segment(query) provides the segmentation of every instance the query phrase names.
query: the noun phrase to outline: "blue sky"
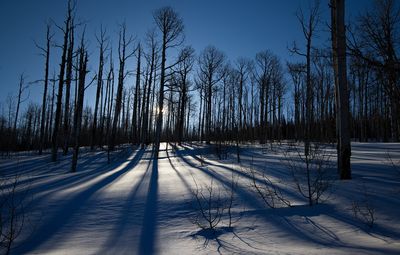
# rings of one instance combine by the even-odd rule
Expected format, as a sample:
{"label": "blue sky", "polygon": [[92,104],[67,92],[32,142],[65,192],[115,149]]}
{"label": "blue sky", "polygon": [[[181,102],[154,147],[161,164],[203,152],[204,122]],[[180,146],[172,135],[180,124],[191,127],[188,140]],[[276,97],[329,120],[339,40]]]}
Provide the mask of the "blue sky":
{"label": "blue sky", "polygon": [[[116,50],[118,24],[126,20],[128,32],[139,40],[143,38],[145,33],[154,26],[152,12],[156,9],[167,5],[171,6],[180,14],[184,21],[186,38],[185,43],[193,46],[197,54],[208,45],[213,45],[221,50],[233,61],[240,56],[253,58],[257,52],[268,49],[280,56],[283,61],[295,59],[288,53],[287,46],[296,40],[301,46],[303,41],[299,23],[295,15],[296,11],[301,5],[306,11],[310,1],[301,0],[297,1],[281,0],[204,0],[200,1],[190,0],[89,0],[78,0],[77,17],[81,20],[86,21],[87,27],[87,35],[90,51],[89,68],[94,72],[97,67],[97,46],[94,37],[95,31],[99,30],[101,23],[105,26]],[[44,22],[51,17],[57,24],[61,24],[65,15],[66,1],[56,0],[0,0],[0,31],[1,35],[0,46],[0,102],[4,102],[8,93],[16,94],[19,76],[23,71],[28,82],[43,78],[44,59],[39,55],[40,51],[34,46],[34,40],[40,44],[44,43],[46,26]],[[367,1],[347,0],[347,17],[350,22],[370,4],[371,0]],[[321,1],[321,21],[319,43],[327,43],[326,25],[329,21],[329,14],[328,1]],[[42,94],[42,85],[31,85],[30,100],[39,102]],[[52,71],[58,72],[60,51],[54,48],[51,60]],[[53,26],[56,33],[54,41],[61,43],[61,33]],[[86,101],[90,103],[93,97],[94,90],[90,87]],[[133,70],[135,64],[133,60],[126,67]],[[128,87],[133,83],[128,80]]]}

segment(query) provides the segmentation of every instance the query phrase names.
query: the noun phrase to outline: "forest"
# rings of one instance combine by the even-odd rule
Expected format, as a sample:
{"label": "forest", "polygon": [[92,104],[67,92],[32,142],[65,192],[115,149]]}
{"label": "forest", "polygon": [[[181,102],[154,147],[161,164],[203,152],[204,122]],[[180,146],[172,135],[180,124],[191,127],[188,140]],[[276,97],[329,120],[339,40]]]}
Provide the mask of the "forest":
{"label": "forest", "polygon": [[[345,0],[311,1],[295,13],[298,23],[293,25],[302,32],[303,40],[286,46],[294,61],[286,61],[267,48],[254,55],[233,59],[212,44],[197,52],[185,38],[185,21],[172,6],[161,7],[152,11],[153,25],[142,39],[128,32],[129,22],[120,22],[116,33],[99,24],[97,31],[86,30],[86,21],[76,15],[79,6],[76,0],[67,0],[64,21],[58,24],[49,18],[43,29],[44,38],[35,38],[38,62],[43,68],[40,80],[29,80],[23,72],[16,83],[17,95],[10,94],[0,105],[0,247],[5,254],[55,253],[82,254],[199,254],[221,253],[272,254],[397,254],[400,250],[400,143],[400,6],[396,0],[377,0],[352,23],[346,22]],[[29,100],[29,92],[33,87],[41,90],[40,104]],[[329,20],[321,19],[321,4],[330,7]],[[321,44],[321,29],[328,31],[327,43]],[[87,100],[88,88],[95,88],[94,100]],[[88,43],[87,35],[95,33],[96,42]],[[58,63],[50,63],[55,56]]]}

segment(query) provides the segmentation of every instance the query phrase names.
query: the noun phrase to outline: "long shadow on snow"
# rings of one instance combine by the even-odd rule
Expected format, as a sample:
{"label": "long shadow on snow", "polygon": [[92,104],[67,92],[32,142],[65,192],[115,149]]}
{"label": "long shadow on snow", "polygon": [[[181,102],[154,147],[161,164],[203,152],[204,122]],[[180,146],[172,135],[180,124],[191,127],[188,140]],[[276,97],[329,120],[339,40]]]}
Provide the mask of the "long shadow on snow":
{"label": "long shadow on snow", "polygon": [[171,157],[167,149],[166,155],[167,153],[167,157],[172,168],[176,173],[177,175],[180,179],[188,191],[192,193],[193,195],[193,191],[190,184],[188,182],[182,175],[178,170],[174,164],[173,163],[171,159]]}
{"label": "long shadow on snow", "polygon": [[[221,254],[220,250],[223,248],[233,253],[243,253],[243,250],[239,247],[225,241],[219,239],[219,236],[226,233],[233,233],[237,238],[248,246],[254,249],[258,249],[242,238],[235,232],[233,227],[223,227],[215,230],[216,231],[208,230],[204,230],[202,229],[191,235],[194,239],[200,236],[204,238],[204,248],[208,246],[209,241],[214,240],[217,242],[218,246],[217,251]],[[194,194],[194,192],[188,182],[185,178],[178,170],[172,161],[167,149],[167,157],[171,166],[181,180],[185,186],[187,190]]]}
{"label": "long shadow on snow", "polygon": [[158,196],[158,162],[157,155],[153,155],[152,170],[150,178],[149,188],[148,189],[143,221],[141,233],[140,238],[140,243],[138,249],[138,254],[155,254],[155,247],[157,224]]}
{"label": "long shadow on snow", "polygon": [[[194,154],[190,153],[189,153],[184,154],[184,155],[180,154],[180,158],[185,158],[182,156],[187,155],[200,162],[208,165],[220,168],[224,170],[229,171],[247,179],[247,180],[252,181],[253,177],[248,173],[247,172],[239,171],[233,168],[225,166],[226,165],[212,163],[203,159],[200,158]],[[290,196],[289,197],[297,200],[301,200],[303,198],[295,192],[294,191],[286,189],[281,189],[283,188],[279,187],[281,192],[286,196]],[[258,184],[265,185],[263,184],[270,186],[270,184],[264,182],[266,181],[260,177],[254,176],[254,178],[257,182]],[[282,179],[282,175],[274,175],[274,172],[276,172],[277,167],[274,167],[274,171],[272,172],[264,172],[264,174],[267,174],[276,178],[278,178]],[[174,149],[181,154],[182,150],[177,150],[179,149],[175,146]],[[255,168],[254,171],[259,172],[263,172],[259,168]],[[183,146],[182,146],[186,151],[187,147]],[[289,178],[291,177],[285,176]],[[265,161],[264,164],[265,166]]]}
{"label": "long shadow on snow", "polygon": [[[151,160],[148,161],[146,169],[135,186],[133,186],[129,194],[125,200],[124,204],[119,213],[116,217],[117,219],[116,226],[115,230],[111,233],[109,235],[103,246],[102,251],[98,254],[111,253],[110,247],[114,247],[117,248],[114,250],[118,251],[118,247],[115,246],[118,242],[122,235],[124,235],[128,227],[131,227],[126,223],[131,219],[128,217],[134,217],[134,215],[130,214],[131,207],[135,197],[136,197],[139,190],[143,183],[146,176],[151,165]],[[142,156],[141,161],[149,157],[144,156],[148,154],[147,150],[145,155]]]}
{"label": "long shadow on snow", "polygon": [[[9,177],[11,171],[13,176],[16,175],[24,178],[18,182],[21,184],[30,184],[36,181],[48,178],[50,176],[66,174],[70,174],[71,153],[63,157],[59,152],[59,160],[56,162],[50,162],[50,154],[24,159],[20,165],[19,161],[7,163],[7,168],[2,168],[2,173]],[[95,171],[98,171],[105,162],[100,161],[106,157],[106,152],[102,151],[83,151],[79,156],[77,168],[77,172],[85,171],[88,166]],[[132,150],[124,148],[120,151],[117,151],[112,154],[118,154],[118,159],[127,158],[126,153]],[[97,164],[99,167],[95,168]],[[118,163],[120,160],[117,160]]]}
{"label": "long shadow on snow", "polygon": [[82,191],[75,195],[57,210],[53,214],[50,218],[45,220],[35,231],[32,236],[32,237],[25,241],[19,248],[14,251],[17,253],[24,253],[31,252],[38,247],[48,240],[62,228],[71,218],[79,209],[95,192],[108,185],[126,173],[134,168],[144,153],[144,150],[139,150],[128,164],[121,169],[117,171],[102,179],[88,188]]}
{"label": "long shadow on snow", "polygon": [[[240,155],[241,155],[242,162],[245,156],[251,159],[245,159],[252,162],[249,167],[253,167],[256,166],[255,170],[259,171],[260,169],[264,169],[266,161],[277,161],[279,162],[284,158],[279,158],[275,155],[269,155],[261,154],[257,152],[250,152],[243,150]],[[201,151],[206,151],[206,149],[199,149],[192,146],[186,145],[181,145],[186,151],[182,151],[182,156],[187,155],[191,156],[201,163],[204,163],[220,167],[224,167],[223,165],[215,164],[205,160],[206,159],[215,161],[218,159],[210,159],[206,157],[202,158],[193,155],[199,155],[198,152]],[[275,177],[287,176],[288,174],[287,168],[283,167],[279,167],[275,166],[274,173],[279,173],[280,175],[275,174]],[[300,161],[300,159],[294,158],[293,161]],[[262,158],[262,161],[260,162],[255,159]],[[204,156],[205,154],[199,154]],[[276,163],[272,162],[270,163]]]}
{"label": "long shadow on snow", "polygon": [[125,160],[127,159],[129,155],[124,156],[117,161],[110,164],[104,162],[100,167],[82,171],[82,167],[78,164],[77,173],[66,173],[57,175],[57,179],[48,181],[45,180],[44,183],[34,183],[39,180],[48,178],[50,176],[41,176],[35,177],[19,182],[19,184],[29,189],[29,193],[35,194],[32,201],[32,205],[36,206],[40,205],[42,199],[48,195],[51,195],[58,191],[67,189],[67,188],[78,185],[92,179],[92,178],[100,175],[107,171],[111,170],[115,168]]}
{"label": "long shadow on snow", "polygon": [[[335,236],[331,235],[327,229],[322,226],[318,228],[323,229],[322,233],[325,233],[326,237],[322,238],[316,235],[313,230],[309,231],[302,229],[290,220],[290,216],[297,216],[310,217],[319,215],[323,212],[311,207],[309,210],[299,210],[295,207],[289,208],[278,208],[265,210],[265,205],[255,198],[254,194],[246,190],[246,188],[238,186],[237,190],[235,191],[240,198],[246,203],[258,211],[258,215],[262,217],[262,219],[271,224],[284,231],[289,235],[293,235],[295,232],[297,238],[310,242],[330,247],[335,247],[341,244],[340,240]],[[215,172],[209,170],[205,167],[199,167],[189,160],[181,155],[178,149],[176,152],[183,162],[184,162],[190,166],[199,170],[220,182],[223,186],[229,187],[230,181],[225,177]],[[312,228],[315,230],[315,227]]]}
{"label": "long shadow on snow", "polygon": [[[283,221],[280,224],[284,222],[290,227],[297,236],[309,241],[315,242],[330,247],[337,247],[335,246],[345,247],[351,249],[365,250],[366,249],[381,252],[385,251],[389,254],[397,254],[389,249],[385,249],[365,247],[354,245],[347,245],[341,242],[339,237],[327,228],[313,221],[310,217],[323,214],[351,226],[359,228],[364,230],[366,234],[378,238],[376,235],[386,236],[391,238],[400,239],[400,234],[396,231],[390,230],[377,225],[371,230],[366,229],[352,218],[329,205],[323,204],[314,207],[304,206],[298,206],[290,208],[279,208],[272,210],[262,211],[261,213],[256,211],[246,213],[261,215],[269,222],[271,222],[273,216],[277,215],[281,216]],[[194,151],[188,148],[184,148],[190,150],[190,152],[183,153],[179,155],[184,162],[204,172],[209,171],[197,166],[185,158],[183,155],[188,155],[200,162],[205,161],[192,154]],[[311,229],[309,230],[301,228],[291,221],[288,217],[295,216],[303,216]],[[314,239],[317,231],[323,234],[323,241]],[[205,172],[219,181],[222,180],[219,178],[215,178],[215,172],[209,173]],[[247,199],[243,201],[249,202]],[[289,231],[289,235],[293,232]],[[175,150],[179,153],[181,151]],[[230,168],[224,167],[228,170]],[[208,162],[206,163],[212,165]]]}

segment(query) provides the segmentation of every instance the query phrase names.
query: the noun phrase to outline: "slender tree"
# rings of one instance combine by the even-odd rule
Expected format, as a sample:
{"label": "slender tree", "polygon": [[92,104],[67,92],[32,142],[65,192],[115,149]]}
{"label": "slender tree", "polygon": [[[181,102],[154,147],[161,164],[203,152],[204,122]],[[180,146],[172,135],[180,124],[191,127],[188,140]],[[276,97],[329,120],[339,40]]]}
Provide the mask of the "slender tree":
{"label": "slender tree", "polygon": [[74,122],[73,126],[74,146],[73,156],[72,159],[71,172],[75,172],[76,170],[79,150],[82,121],[82,114],[84,98],[85,86],[85,82],[87,71],[88,54],[87,54],[84,43],[84,35],[83,33],[81,43],[79,51],[79,80],[77,104],[75,107]]}
{"label": "slender tree", "polygon": [[347,80],[346,49],[345,16],[345,0],[331,0],[331,13],[332,45],[335,77],[336,97],[336,103],[337,111],[336,115],[337,123],[337,136],[338,145],[337,149],[338,153],[338,171],[341,179],[351,179],[351,167],[350,163],[351,151],[350,133],[349,124],[349,96]]}
{"label": "slender tree", "polygon": [[205,120],[206,126],[206,143],[209,144],[211,139],[212,125],[212,106],[213,92],[214,94],[216,84],[221,81],[224,76],[225,55],[214,47],[212,46],[208,46],[201,52],[198,63],[199,65],[199,77],[201,84],[205,84],[205,88],[204,92],[205,96],[203,115],[207,119]]}
{"label": "slender tree", "polygon": [[69,36],[67,56],[66,63],[66,70],[65,89],[65,93],[64,115],[63,132],[64,138],[63,155],[67,155],[68,151],[70,136],[70,93],[72,80],[73,64],[74,39],[74,22],[73,17],[71,20]]}
{"label": "slender tree", "polygon": [[301,53],[295,44],[291,50],[291,52],[305,57],[306,59],[306,116],[305,123],[306,121],[305,132],[305,154],[308,155],[309,153],[310,147],[311,131],[313,110],[313,90],[311,72],[311,56],[312,44],[318,24],[320,20],[319,2],[320,1],[316,0],[312,7],[311,5],[307,18],[301,8],[300,8],[297,14],[297,17],[301,25],[304,37],[306,41],[306,53]]}
{"label": "slender tree", "polygon": [[61,118],[62,104],[63,91],[66,62],[67,56],[68,42],[71,25],[73,5],[72,7],[71,2],[69,0],[68,5],[67,16],[64,22],[64,28],[58,27],[63,33],[63,41],[61,61],[60,66],[60,70],[58,78],[58,89],[56,107],[54,126],[53,130],[52,139],[52,161],[57,161],[58,141],[59,131]]}
{"label": "slender tree", "polygon": [[141,78],[140,80],[141,74],[141,48],[140,43],[139,43],[136,50],[138,52],[137,59],[136,78],[136,82],[135,87],[133,108],[132,119],[132,143],[136,145],[139,141],[139,128],[138,130],[139,125],[138,120],[139,114],[138,107],[139,109],[140,99],[140,84]]}
{"label": "slender tree", "polygon": [[18,88],[17,102],[15,115],[14,119],[13,130],[14,137],[17,138],[17,126],[19,114],[21,103],[23,103],[27,98],[24,99],[23,96],[24,91],[28,88],[28,85],[25,84],[25,76],[26,75],[22,74],[20,76]]}
{"label": "slender tree", "polygon": [[119,34],[119,43],[118,47],[119,65],[118,81],[116,99],[114,111],[113,121],[110,140],[109,145],[109,150],[113,150],[115,145],[115,140],[116,138],[120,112],[121,112],[121,109],[124,84],[124,80],[127,74],[125,70],[125,66],[126,62],[136,51],[127,52],[127,48],[133,43],[133,38],[131,35],[128,39],[126,36],[126,25],[124,22],[121,26]]}
{"label": "slender tree", "polygon": [[106,50],[108,46],[107,45],[106,31],[101,25],[100,31],[100,35],[96,37],[99,47],[99,65],[97,75],[97,83],[96,94],[94,112],[94,116],[92,127],[91,140],[90,147],[93,151],[96,140],[97,130],[97,123],[99,103],[101,91],[103,90],[103,77],[104,59],[104,55]]}
{"label": "slender tree", "polygon": [[181,44],[184,40],[183,33],[184,27],[182,19],[179,16],[171,7],[164,7],[159,9],[154,12],[153,17],[157,26],[161,33],[162,38],[161,51],[161,58],[160,83],[158,101],[158,113],[155,138],[155,155],[159,156],[158,155],[162,129],[163,117],[164,96],[164,92],[166,77],[166,71],[173,66],[167,67],[166,64],[166,57],[167,49],[175,47]]}
{"label": "slender tree", "polygon": [[[178,126],[177,130],[178,134],[178,142],[180,146],[182,142],[184,134],[184,127],[186,116],[187,109],[186,109],[189,104],[188,100],[189,84],[189,75],[193,68],[194,62],[194,48],[188,46],[181,50],[179,57],[180,59],[179,65],[177,66],[178,80],[179,100],[180,104],[178,111],[179,111],[178,116],[178,120],[177,124]],[[189,111],[187,114],[189,115]]]}
{"label": "slender tree", "polygon": [[53,36],[50,31],[51,27],[50,23],[47,24],[46,37],[46,44],[45,48],[41,47],[37,45],[37,46],[42,52],[42,54],[45,58],[45,68],[44,83],[44,87],[42,103],[41,120],[40,132],[39,151],[39,155],[41,155],[45,144],[45,133],[46,107],[47,95],[49,76],[49,67],[50,51],[51,41]]}

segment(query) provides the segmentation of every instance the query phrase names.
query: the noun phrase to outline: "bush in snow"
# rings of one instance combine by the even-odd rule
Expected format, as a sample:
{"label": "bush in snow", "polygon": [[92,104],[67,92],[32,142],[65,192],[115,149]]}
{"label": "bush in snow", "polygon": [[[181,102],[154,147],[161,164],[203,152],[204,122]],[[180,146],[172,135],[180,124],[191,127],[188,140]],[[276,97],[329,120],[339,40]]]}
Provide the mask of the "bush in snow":
{"label": "bush in snow", "polygon": [[0,247],[4,252],[4,254],[9,254],[12,248],[15,241],[21,234],[25,226],[27,214],[26,207],[28,203],[27,196],[28,198],[28,189],[22,186],[17,175],[15,176],[2,178],[0,182]]}
{"label": "bush in snow", "polygon": [[375,208],[371,201],[369,193],[365,185],[363,183],[363,187],[359,188],[359,192],[361,193],[362,197],[361,199],[352,201],[352,208],[353,216],[360,221],[365,224],[370,228],[372,228],[376,220],[375,213]]}
{"label": "bush in snow", "polygon": [[330,159],[330,156],[327,151],[318,144],[316,143],[310,145],[308,156],[298,147],[294,150],[284,152],[285,157],[284,162],[290,170],[296,188],[303,197],[306,198],[310,206],[317,204],[329,197],[330,193],[328,192],[332,186],[336,178],[336,173],[333,167],[333,163]]}
{"label": "bush in snow", "polygon": [[192,219],[192,223],[196,225],[200,228],[204,230],[210,230],[214,231],[221,223],[223,218],[228,218],[228,227],[232,227],[233,219],[232,209],[235,198],[235,192],[237,185],[237,179],[232,174],[232,179],[229,187],[225,188],[221,188],[214,184],[214,180],[211,178],[210,184],[204,185],[198,185],[194,178],[193,178],[195,185],[195,189],[192,190],[193,198],[193,208],[195,212],[195,216]]}
{"label": "bush in snow", "polygon": [[251,182],[250,185],[255,192],[263,201],[267,206],[271,208],[284,207],[290,207],[291,205],[290,201],[284,197],[279,186],[279,183],[274,182],[263,172],[261,173],[256,171],[251,167],[244,171],[247,171],[251,178],[250,177]]}

